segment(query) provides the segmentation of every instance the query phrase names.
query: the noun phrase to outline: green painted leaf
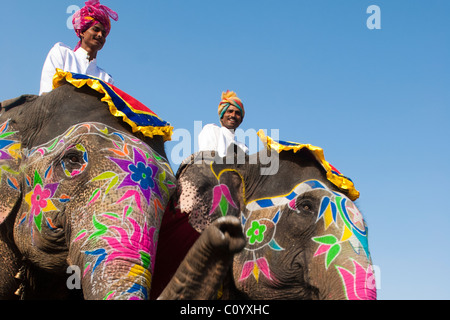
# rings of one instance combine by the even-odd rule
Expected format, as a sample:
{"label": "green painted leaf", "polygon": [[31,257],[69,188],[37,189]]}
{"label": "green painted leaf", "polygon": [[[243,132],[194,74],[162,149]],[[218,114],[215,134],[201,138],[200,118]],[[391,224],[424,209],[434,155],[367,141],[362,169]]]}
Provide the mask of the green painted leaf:
{"label": "green painted leaf", "polygon": [[329,250],[326,257],[326,268],[328,268],[331,263],[337,256],[340,253],[341,249],[341,245],[339,244],[334,244]]}
{"label": "green painted leaf", "polygon": [[106,233],[108,229],[107,227],[96,220],[95,216],[93,216],[93,224],[95,228],[97,231],[92,234],[88,239],[92,239],[93,238],[98,237]]}
{"label": "green painted leaf", "polygon": [[113,177],[117,176],[117,174],[113,172],[108,171],[106,172],[105,172],[92,179],[91,181],[95,181],[109,179]]}
{"label": "green painted leaf", "polygon": [[95,196],[99,193],[100,189],[98,188],[96,189],[95,189],[89,200],[89,204],[91,201],[94,201],[92,200],[97,197]]}
{"label": "green painted leaf", "polygon": [[0,139],[2,139],[6,137],[10,136],[16,133],[17,132],[7,132],[0,134]]}
{"label": "green painted leaf", "polygon": [[129,217],[132,212],[133,212],[133,208],[132,207],[128,207],[127,211],[126,212],[126,217]]}
{"label": "green painted leaf", "polygon": [[75,236],[75,240],[77,238],[82,234],[88,231],[85,229],[80,230]]}
{"label": "green painted leaf", "polygon": [[154,153],[153,152],[153,156],[156,160],[160,160],[163,158],[158,155]]}
{"label": "green painted leaf", "polygon": [[109,193],[110,189],[115,186],[118,182],[119,181],[119,177],[117,176],[115,176],[110,182],[108,186],[105,191],[105,195]]}
{"label": "green painted leaf", "polygon": [[34,180],[33,187],[37,185],[38,184],[42,185],[41,186],[43,185],[41,176],[39,174],[37,170],[35,171]]}
{"label": "green painted leaf", "polygon": [[222,197],[219,203],[220,211],[221,209],[222,216],[226,216],[228,211],[228,201],[224,198],[226,197]]}
{"label": "green painted leaf", "polygon": [[342,202],[343,198],[339,196],[338,195],[335,199],[335,202],[337,206],[337,208],[342,219],[348,228],[351,230],[351,226],[344,214],[342,206]]}
{"label": "green painted leaf", "polygon": [[335,244],[338,240],[337,239],[334,235],[327,235],[325,236],[319,237],[315,237],[314,236],[313,241],[323,244],[331,245]]}
{"label": "green painted leaf", "polygon": [[166,177],[166,173],[167,172],[163,171],[164,172],[159,175],[159,185],[161,189],[163,189],[164,192],[168,195],[169,195],[169,192],[165,184],[164,185],[164,181]]}
{"label": "green painted leaf", "polygon": [[175,187],[175,183],[171,182],[173,181],[168,180],[167,179],[166,184],[169,188],[171,188]]}
{"label": "green painted leaf", "polygon": [[34,217],[34,221],[38,230],[40,231],[38,232],[41,232],[42,226],[42,210],[38,215]]}
{"label": "green painted leaf", "polygon": [[52,144],[48,149],[49,151],[53,151],[52,150],[57,144],[59,140],[57,137]]}
{"label": "green painted leaf", "polygon": [[143,267],[146,269],[149,269],[151,260],[150,254],[146,252],[142,251],[140,251],[140,255]]}

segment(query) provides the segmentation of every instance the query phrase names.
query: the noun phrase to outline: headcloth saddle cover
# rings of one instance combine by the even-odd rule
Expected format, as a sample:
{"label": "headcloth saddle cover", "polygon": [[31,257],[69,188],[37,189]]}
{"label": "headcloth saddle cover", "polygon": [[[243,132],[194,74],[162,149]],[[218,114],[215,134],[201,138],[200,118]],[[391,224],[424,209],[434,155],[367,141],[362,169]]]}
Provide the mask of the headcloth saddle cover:
{"label": "headcloth saddle cover", "polygon": [[142,103],[128,94],[118,88],[99,79],[91,76],[76,73],[66,72],[56,68],[56,72],[53,78],[53,90],[66,82],[71,84],[78,88],[80,88],[86,85],[105,96],[100,100],[106,102],[112,115],[119,118],[131,126],[133,132],[140,132],[146,136],[151,138],[155,135],[161,135],[165,141],[171,140],[171,136],[173,132],[173,127],[167,122],[163,120],[155,113]]}
{"label": "headcloth saddle cover", "polygon": [[360,193],[355,187],[353,181],[349,178],[345,176],[331,164],[325,160],[323,149],[319,147],[313,146],[310,144],[302,144],[294,142],[280,141],[275,141],[270,137],[265,135],[263,130],[259,130],[257,134],[265,145],[269,150],[269,148],[278,152],[279,153],[283,151],[292,151],[295,153],[304,148],[305,148],[311,151],[315,158],[324,169],[326,172],[327,179],[331,182],[342,191],[348,194],[348,197],[353,201],[359,198]]}

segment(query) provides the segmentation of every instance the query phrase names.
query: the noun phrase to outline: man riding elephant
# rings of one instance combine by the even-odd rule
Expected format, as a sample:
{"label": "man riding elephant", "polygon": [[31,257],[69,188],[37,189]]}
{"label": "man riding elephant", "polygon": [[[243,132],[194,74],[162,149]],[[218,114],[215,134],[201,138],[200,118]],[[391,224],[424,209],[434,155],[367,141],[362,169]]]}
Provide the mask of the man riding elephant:
{"label": "man riding elephant", "polygon": [[85,6],[76,12],[73,16],[72,22],[76,35],[80,39],[73,50],[61,42],[56,43],[49,52],[45,60],[42,70],[39,95],[52,91],[53,76],[57,69],[82,74],[93,76],[113,85],[114,83],[113,77],[97,65],[97,54],[103,47],[110,32],[111,28],[110,18],[116,21],[118,20],[118,14],[106,6],[100,4],[99,0],[90,0],[85,2]]}
{"label": "man riding elephant", "polygon": [[[1,103],[0,130],[0,299],[12,299],[16,296],[25,299],[149,299],[153,277],[160,227],[167,203],[175,189],[176,181],[165,155],[164,141],[169,140],[173,128],[140,102],[119,89],[93,77],[58,70],[54,78],[54,90],[43,96],[26,95]],[[199,238],[181,266],[175,281],[180,284],[179,279],[189,279],[184,282],[186,287],[204,288],[207,284],[194,277],[184,275],[192,271],[198,255],[204,257],[219,268],[227,269],[234,253],[242,249],[244,242],[238,221],[229,218],[221,220]],[[161,298],[182,298],[187,296],[169,285]],[[188,298],[201,298],[208,290],[198,290]],[[211,290],[216,290],[222,279],[219,275]],[[194,269],[201,274],[207,270]]]}
{"label": "man riding elephant", "polygon": [[[207,229],[210,223],[223,216],[234,216],[240,218],[242,231],[246,238],[246,247],[234,256],[233,265],[221,291],[223,299],[376,299],[374,270],[368,244],[368,228],[361,213],[353,202],[360,196],[351,180],[343,175],[324,158],[323,150],[319,147],[291,142],[274,141],[260,130],[259,134],[266,147],[258,153],[247,156],[244,163],[236,162],[229,164],[217,156],[208,157],[204,152],[194,154],[183,162],[177,173],[178,185],[175,198],[181,214],[187,214],[191,226],[199,232]],[[279,154],[279,162],[272,174],[261,175],[261,169],[267,165],[262,160],[268,153]],[[211,277],[206,273],[205,278]]]}
{"label": "man riding elephant", "polygon": [[215,150],[221,157],[225,156],[228,148],[232,145],[237,147],[246,153],[248,153],[248,147],[243,143],[236,141],[235,136],[235,131],[241,124],[245,115],[245,111],[243,103],[237,96],[235,92],[227,90],[228,91],[222,93],[222,99],[219,104],[218,111],[221,126],[220,127],[214,124],[208,124],[204,126],[198,137],[199,151]]}

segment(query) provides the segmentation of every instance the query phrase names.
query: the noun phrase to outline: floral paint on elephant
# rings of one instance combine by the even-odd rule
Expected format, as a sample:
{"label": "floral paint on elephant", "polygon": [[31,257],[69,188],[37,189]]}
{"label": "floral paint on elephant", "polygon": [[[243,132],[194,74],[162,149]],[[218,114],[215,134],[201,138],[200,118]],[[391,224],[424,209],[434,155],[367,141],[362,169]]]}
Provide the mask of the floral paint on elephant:
{"label": "floral paint on elephant", "polygon": [[[241,212],[241,221],[248,243],[245,250],[252,252],[253,259],[244,263],[243,269],[239,280],[242,281],[253,275],[257,281],[261,273],[272,281],[272,276],[270,270],[268,260],[264,257],[258,257],[255,253],[266,246],[273,250],[280,251],[284,249],[278,244],[274,238],[276,231],[276,226],[281,215],[280,210],[270,219],[260,219],[258,220],[252,219],[251,212],[248,216]],[[213,189],[212,206],[209,215],[211,215],[218,209],[220,209],[221,216],[226,216],[229,212],[230,207],[236,209],[238,208],[232,197],[229,189],[226,184],[220,183],[221,175],[227,172],[232,172],[238,175],[241,179],[244,182],[243,176],[236,169],[225,169],[216,174],[213,169],[211,164],[211,170],[219,183]],[[245,182],[243,184],[243,198],[245,203]]]}
{"label": "floral paint on elephant", "polygon": [[[270,281],[276,281],[270,267],[270,260],[267,256],[267,250],[280,251],[286,250],[276,242],[277,232],[277,226],[285,208],[296,211],[296,199],[305,192],[316,190],[323,190],[326,195],[322,197],[315,224],[322,223],[324,230],[330,232],[320,236],[314,237],[310,240],[317,244],[317,248],[314,254],[314,259],[323,259],[323,264],[327,271],[341,253],[344,244],[349,244],[358,256],[363,255],[363,260],[367,261],[367,267],[363,266],[351,258],[354,270],[334,264],[336,271],[342,281],[343,288],[348,299],[376,299],[376,292],[375,279],[368,247],[367,228],[360,212],[353,202],[346,196],[330,189],[318,180],[309,180],[298,184],[288,194],[262,199],[254,200],[246,204],[245,210],[241,211],[241,222],[244,234],[247,239],[247,244],[244,250],[250,253],[251,258],[243,264],[239,279],[240,282],[245,281],[252,275],[257,282],[262,275]],[[213,190],[213,203],[210,215],[219,207],[221,215],[226,215],[230,207],[236,207],[227,186],[220,183],[220,176],[230,168],[217,174],[211,168],[219,183]],[[357,281],[365,283],[364,290],[359,289],[357,293],[355,284]],[[245,201],[245,185],[243,197]],[[234,173],[240,173],[233,169]]]}
{"label": "floral paint on elephant", "polygon": [[[327,269],[341,251],[341,245],[347,240],[359,255],[362,249],[365,255],[370,259],[370,254],[368,248],[367,233],[367,229],[361,214],[356,206],[347,198],[341,194],[331,191],[329,197],[322,197],[318,218],[323,220],[325,231],[329,228],[331,224],[337,225],[337,219],[339,218],[344,222],[343,229],[338,237],[334,234],[329,234],[311,239],[320,245],[319,246],[314,256],[325,255],[325,265]],[[322,185],[317,187],[326,189]]]}
{"label": "floral paint on elephant", "polygon": [[[296,199],[305,192],[315,190],[324,190],[328,195],[322,197],[316,223],[323,223],[326,232],[331,226],[335,226],[331,233],[311,238],[318,246],[314,254],[315,259],[323,258],[326,270],[330,267],[342,251],[342,246],[346,243],[350,244],[356,254],[365,256],[368,263],[366,269],[352,259],[355,271],[336,265],[334,265],[341,278],[343,283],[344,290],[348,299],[376,299],[376,289],[374,273],[370,261],[367,236],[367,228],[361,214],[355,204],[343,194],[331,190],[318,180],[308,180],[297,185],[289,194],[275,197],[256,200],[247,204],[246,211],[249,218],[244,218],[244,213],[241,213],[243,229],[248,239],[248,244],[245,250],[259,250],[266,246],[273,250],[284,250],[275,242],[276,225],[280,218],[281,213],[280,208],[287,204],[290,210],[296,210]],[[272,280],[269,264],[267,258],[261,257],[244,263],[240,281],[245,280],[252,272],[257,280],[260,269],[268,279]],[[257,225],[263,225],[269,219],[252,220],[252,213],[272,208],[276,213],[271,221],[273,232],[266,232],[266,228],[258,229]],[[354,291],[356,281],[364,281],[366,290]],[[255,231],[258,231],[258,243],[263,245],[255,247],[254,243]]]}
{"label": "floral paint on elephant", "polygon": [[269,263],[266,257],[256,254],[259,252],[263,252],[262,249],[267,248],[277,251],[285,250],[275,241],[276,228],[281,216],[281,211],[277,210],[275,215],[271,219],[265,218],[258,218],[254,219],[252,211],[247,214],[241,213],[241,223],[248,242],[246,247],[244,250],[251,252],[252,259],[244,263],[239,281],[243,281],[251,275],[258,281],[261,273],[269,280],[274,280],[270,270]]}
{"label": "floral paint on elephant", "polygon": [[[17,179],[19,174],[19,161],[21,157],[20,151],[21,143],[17,140],[15,138],[17,131],[12,130],[10,124],[10,120],[8,120],[1,124],[0,125],[0,192],[16,193],[19,194],[19,183]],[[7,201],[4,203],[0,203],[0,223],[6,218],[14,203],[6,203]],[[13,199],[14,197],[9,198]]]}
{"label": "floral paint on elephant", "polygon": [[[77,221],[80,227],[72,237],[72,245],[78,246],[84,255],[83,278],[94,280],[118,260],[131,262],[127,277],[131,284],[127,290],[119,292],[114,290],[107,293],[103,299],[111,299],[123,295],[130,299],[148,299],[156,251],[159,229],[165,207],[175,186],[175,178],[167,161],[138,139],[127,134],[97,123],[83,123],[70,128],[67,132],[46,144],[32,149],[25,156],[27,160],[26,190],[24,199],[29,209],[21,215],[21,225],[34,225],[30,232],[41,232],[44,226],[50,229],[55,228],[52,219],[54,213],[63,210],[68,203],[77,203],[77,213],[90,221]],[[62,184],[74,179],[81,179],[88,170],[91,178],[85,185],[90,194],[75,198],[62,188]],[[102,165],[92,166],[93,150],[89,144],[90,139],[100,140]],[[55,181],[56,171],[64,173],[65,179]],[[77,158],[75,166],[70,157]],[[94,211],[88,219],[87,211]],[[103,281],[110,281],[105,274]]]}

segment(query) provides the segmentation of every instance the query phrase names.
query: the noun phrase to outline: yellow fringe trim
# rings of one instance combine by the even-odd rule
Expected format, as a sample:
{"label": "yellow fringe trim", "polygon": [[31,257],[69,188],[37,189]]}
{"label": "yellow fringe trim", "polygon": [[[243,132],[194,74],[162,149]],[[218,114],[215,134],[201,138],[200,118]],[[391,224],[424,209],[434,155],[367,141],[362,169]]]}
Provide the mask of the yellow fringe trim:
{"label": "yellow fringe trim", "polygon": [[[122,112],[117,109],[114,104],[111,97],[101,84],[98,79],[73,79],[71,72],[65,72],[60,69],[56,69],[56,72],[53,78],[53,89],[54,89],[62,85],[64,80],[78,88],[82,87],[86,84],[94,90],[105,95],[100,101],[106,102],[112,115],[119,118],[122,117],[123,121],[130,125],[132,129],[132,132],[140,132],[146,136],[151,138],[155,135],[162,135],[164,141],[170,141],[173,133],[173,127],[171,126],[162,127],[152,126],[138,126],[135,122],[131,120]],[[140,110],[134,110],[131,106],[127,105],[138,114]]]}
{"label": "yellow fringe trim", "polygon": [[312,152],[315,157],[324,168],[326,172],[327,179],[335,185],[340,189],[346,192],[349,198],[353,201],[359,198],[360,193],[355,187],[352,181],[347,178],[332,173],[332,168],[330,164],[325,160],[323,149],[309,144],[297,144],[289,146],[283,145],[280,144],[268,136],[265,135],[263,130],[259,130],[257,134],[260,138],[267,148],[273,149],[279,153],[282,151],[292,151],[295,153],[301,149],[306,148]]}

